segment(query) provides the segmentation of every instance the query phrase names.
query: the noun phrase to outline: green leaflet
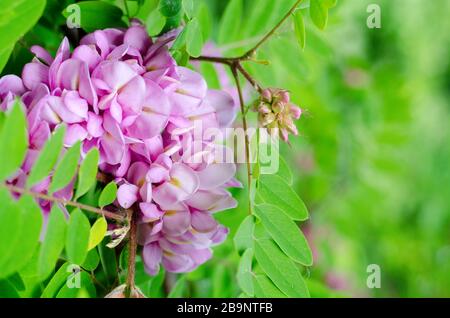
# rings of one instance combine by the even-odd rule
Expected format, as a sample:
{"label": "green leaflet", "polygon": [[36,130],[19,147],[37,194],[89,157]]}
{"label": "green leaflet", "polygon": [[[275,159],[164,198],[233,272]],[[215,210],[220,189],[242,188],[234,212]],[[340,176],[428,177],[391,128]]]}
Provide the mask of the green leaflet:
{"label": "green leaflet", "polygon": [[231,42],[236,39],[238,33],[241,27],[241,22],[243,10],[243,5],[242,0],[231,0],[228,4],[222,17],[220,24],[218,39],[218,44],[223,44]]}
{"label": "green leaflet", "polygon": [[309,297],[309,293],[304,280],[297,265],[284,254],[275,243],[275,242],[262,236],[265,234],[256,234],[259,231],[255,231],[255,258],[263,270],[278,288],[289,297]]}
{"label": "green leaflet", "polygon": [[40,153],[33,167],[27,180],[27,187],[31,187],[49,175],[49,174],[55,165],[59,157],[61,150],[63,146],[63,140],[66,130],[66,126],[62,124],[55,132],[51,137],[45,144]]}
{"label": "green leaflet", "polygon": [[41,298],[54,298],[63,285],[66,283],[67,279],[71,274],[72,273],[70,270],[69,266],[70,264],[66,262],[62,265],[48,283],[41,295]]}
{"label": "green leaflet", "polygon": [[265,204],[263,204],[255,207],[255,214],[261,219],[262,223],[267,231],[285,254],[295,261],[303,265],[308,266],[312,266],[312,253],[309,247],[306,239],[296,223],[293,221],[276,206]]}
{"label": "green leaflet", "polygon": [[[0,153],[2,154],[0,157],[0,182],[8,178],[20,167],[25,157],[28,146],[28,142],[27,125],[25,115],[23,111],[21,101],[16,100],[10,112],[6,118],[0,133]],[[14,142],[11,142],[11,136],[14,136]]]}
{"label": "green leaflet", "polygon": [[95,222],[90,230],[88,245],[88,250],[90,250],[97,246],[103,239],[105,237],[107,229],[107,222],[105,218],[104,217],[100,217]]}
{"label": "green leaflet", "polygon": [[117,192],[117,186],[115,182],[111,181],[112,182],[108,183],[102,191],[98,200],[98,205],[103,208],[104,207],[112,203],[113,203],[116,198]]}
{"label": "green leaflet", "polygon": [[285,182],[282,178],[276,175],[265,175],[261,176],[258,190],[259,198],[270,204],[277,206],[293,220],[302,221],[308,219],[308,212],[305,205],[289,184]]}
{"label": "green leaflet", "polygon": [[[64,285],[62,287],[57,294],[55,298],[94,298],[96,295],[96,290],[94,285],[88,273],[81,271],[81,272],[74,274],[70,277],[69,276],[68,282]],[[79,279],[79,289],[77,286],[78,281]],[[79,278],[75,277],[79,274]]]}
{"label": "green leaflet", "polygon": [[310,14],[311,18],[314,23],[318,28],[323,30],[326,27],[328,19],[328,9],[326,5],[325,4],[325,0],[310,0]]}
{"label": "green leaflet", "polygon": [[75,175],[77,170],[78,163],[80,156],[80,150],[81,144],[78,140],[78,142],[68,149],[61,160],[58,164],[53,175],[51,184],[49,189],[49,193],[51,194],[67,186],[71,182]]}
{"label": "green leaflet", "polygon": [[6,47],[11,49],[14,45],[39,19],[42,14],[46,4],[46,0],[35,0],[31,1],[27,0],[2,0],[1,4],[2,8],[2,17],[0,21],[0,50]]}
{"label": "green leaflet", "polygon": [[80,209],[75,209],[71,214],[68,226],[66,240],[66,251],[68,259],[71,263],[81,265],[84,261],[86,257],[88,251],[88,247],[90,228],[90,224],[88,219]]}
{"label": "green leaflet", "polygon": [[9,268],[8,264],[12,259],[15,253],[15,248],[20,242],[20,230],[22,226],[23,219],[22,218],[22,212],[19,205],[15,202],[6,188],[0,188],[0,224],[4,225],[2,231],[0,231],[0,277],[4,277],[13,272],[2,273]]}
{"label": "green leaflet", "polygon": [[247,249],[243,254],[240,260],[238,270],[237,277],[237,281],[242,290],[248,295],[253,296],[254,292],[252,278],[253,274],[252,271],[253,249]]}
{"label": "green leaflet", "polygon": [[249,217],[248,215],[240,225],[233,239],[235,246],[236,250],[239,251],[239,252],[252,247],[252,243],[254,224],[254,217],[250,215]]}
{"label": "green leaflet", "polygon": [[[31,196],[23,195],[15,206],[19,209],[17,210],[13,208],[8,212],[13,213],[13,211],[20,212],[16,215],[20,220],[20,226],[15,229],[13,223],[1,223],[4,224],[8,224],[15,233],[16,238],[14,244],[8,244],[7,241],[1,240],[2,244],[8,245],[13,249],[13,253],[10,254],[6,262],[1,266],[0,277],[5,277],[14,272],[22,269],[32,257],[37,246],[42,225],[42,212],[36,202]],[[2,202],[2,206],[4,206],[5,202]],[[13,238],[14,234],[9,237]]]}
{"label": "green leaflet", "polygon": [[186,26],[187,31],[186,36],[186,47],[187,51],[191,56],[196,57],[200,56],[202,51],[203,43],[203,38],[199,23],[197,18],[194,17],[192,20],[190,20]]}
{"label": "green leaflet", "polygon": [[41,246],[38,263],[38,273],[41,278],[44,279],[51,273],[64,247],[67,228],[67,224],[63,213],[56,203],[54,204],[50,213],[48,223],[44,240]]}
{"label": "green leaflet", "polygon": [[255,293],[256,298],[286,298],[287,296],[278,289],[270,280],[267,276],[263,275],[257,275],[253,277],[253,281]]}
{"label": "green leaflet", "polygon": [[75,197],[78,198],[88,192],[91,187],[95,185],[98,168],[99,156],[99,152],[97,148],[92,148],[87,154],[85,158],[81,164],[78,176],[78,183]]}
{"label": "green leaflet", "polygon": [[305,27],[304,23],[303,16],[300,10],[297,10],[293,15],[294,25],[296,37],[301,49],[304,49],[306,44],[306,36]]}

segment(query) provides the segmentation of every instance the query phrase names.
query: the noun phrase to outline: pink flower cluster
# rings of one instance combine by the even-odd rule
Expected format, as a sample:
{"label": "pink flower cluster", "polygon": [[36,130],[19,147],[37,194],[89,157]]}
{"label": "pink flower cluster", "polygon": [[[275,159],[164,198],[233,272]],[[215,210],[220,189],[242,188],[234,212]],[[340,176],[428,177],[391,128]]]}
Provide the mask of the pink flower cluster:
{"label": "pink flower cluster", "polygon": [[[207,139],[202,139],[196,153],[192,153],[194,142],[194,121],[200,121],[206,127],[224,128],[231,125],[235,117],[236,109],[232,98],[224,92],[209,90],[201,75],[187,68],[178,66],[167,49],[174,37],[167,35],[153,41],[142,26],[135,24],[126,30],[112,29],[99,30],[85,36],[74,50],[70,51],[68,40],[64,39],[54,58],[40,46],[31,47],[36,58],[23,68],[22,78],[10,74],[0,79],[0,108],[7,111],[16,96],[20,96],[27,109],[30,146],[25,163],[11,182],[23,185],[40,149],[56,128],[62,124],[68,125],[64,143],[66,148],[78,141],[82,141],[82,156],[94,146],[100,150],[100,170],[114,176],[119,187],[116,204],[124,208],[136,207],[140,210],[139,242],[143,247],[143,258],[147,272],[153,275],[157,273],[161,264],[170,272],[190,272],[211,257],[211,246],[221,243],[229,231],[214,220],[213,213],[235,207],[236,203],[226,188],[240,185],[234,177],[236,168],[232,163],[215,163],[213,153],[220,146]],[[73,188],[72,184],[54,195],[70,199]],[[34,187],[36,191],[46,192],[51,178],[49,177]],[[187,153],[209,159],[191,162],[185,158]],[[41,202],[43,209],[49,211],[48,206]]]}

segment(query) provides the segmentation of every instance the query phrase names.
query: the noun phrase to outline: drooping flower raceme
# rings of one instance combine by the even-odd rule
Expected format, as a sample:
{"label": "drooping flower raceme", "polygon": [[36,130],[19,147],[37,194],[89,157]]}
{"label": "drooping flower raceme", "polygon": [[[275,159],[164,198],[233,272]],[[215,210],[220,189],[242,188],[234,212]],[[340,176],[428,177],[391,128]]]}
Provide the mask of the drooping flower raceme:
{"label": "drooping flower raceme", "polygon": [[[0,79],[0,105],[3,111],[10,107],[15,97],[20,96],[26,108],[30,145],[25,162],[18,173],[9,182],[23,186],[40,150],[53,131],[62,124],[68,126],[63,145],[70,147],[78,141],[82,141],[82,156],[94,146],[100,150],[100,170],[113,176],[119,186],[116,204],[125,209],[133,207],[140,212],[138,239],[143,248],[143,258],[147,272],[153,275],[157,273],[161,264],[170,272],[189,272],[211,257],[211,246],[221,243],[229,230],[216,222],[211,214],[237,206],[226,188],[240,185],[234,178],[235,164],[215,162],[213,153],[221,146],[206,138],[194,136],[194,124],[199,122],[205,127],[221,128],[230,126],[235,116],[235,106],[232,98],[224,92],[209,90],[201,75],[187,68],[178,66],[167,49],[174,37],[166,36],[153,41],[140,24],[134,24],[128,30],[112,29],[99,30],[85,36],[71,53],[67,38],[63,40],[54,58],[40,46],[31,47],[36,58],[23,68],[22,78],[10,74]],[[33,190],[45,193],[51,180],[49,175],[45,180],[34,186]],[[53,195],[70,199],[73,189],[73,183]],[[50,210],[50,202],[40,201],[41,206],[46,215]],[[204,160],[187,160],[196,157]]]}

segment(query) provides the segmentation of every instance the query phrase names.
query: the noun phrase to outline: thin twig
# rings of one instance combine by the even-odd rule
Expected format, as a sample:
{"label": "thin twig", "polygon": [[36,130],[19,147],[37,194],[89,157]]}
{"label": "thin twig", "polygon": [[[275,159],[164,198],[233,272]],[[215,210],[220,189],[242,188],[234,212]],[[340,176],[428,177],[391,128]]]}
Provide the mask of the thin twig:
{"label": "thin twig", "polygon": [[43,193],[37,192],[16,186],[3,183],[2,186],[11,191],[16,193],[28,195],[41,199],[53,202],[61,203],[61,204],[74,207],[90,212],[105,216],[107,218],[122,222],[125,220],[121,215],[116,214],[116,213],[101,209],[77,202],[72,201],[61,198],[54,197]]}
{"label": "thin twig", "polygon": [[243,57],[247,57],[247,59],[254,55],[254,54],[257,50],[259,48],[276,32],[291,15],[296,9],[298,6],[303,0],[297,0],[295,3],[282,19],[278,22],[276,26],[267,33],[256,45],[245,54],[244,53]]}
{"label": "thin twig", "polygon": [[242,117],[243,126],[245,135],[245,150],[247,169],[247,177],[249,196],[249,213],[252,214],[252,207],[250,191],[252,184],[252,173],[250,161],[250,151],[249,146],[250,144],[248,134],[248,127],[245,112],[245,108],[243,96],[239,78],[238,69],[238,62],[235,66],[234,64],[231,68],[236,84],[238,92]]}

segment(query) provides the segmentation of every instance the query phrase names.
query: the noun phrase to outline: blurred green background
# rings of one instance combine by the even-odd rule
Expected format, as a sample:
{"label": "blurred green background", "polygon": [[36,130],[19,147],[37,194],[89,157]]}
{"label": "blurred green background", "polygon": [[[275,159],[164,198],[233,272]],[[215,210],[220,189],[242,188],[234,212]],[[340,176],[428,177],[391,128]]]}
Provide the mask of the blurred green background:
{"label": "blurred green background", "polygon": [[[311,268],[309,284],[312,296],[399,297],[450,297],[450,72],[450,20],[446,17],[450,9],[450,1],[444,0],[362,0],[354,1],[344,0],[331,10],[327,29],[321,33],[307,20],[307,42],[305,51],[300,51],[289,24],[260,51],[259,58],[271,60],[270,66],[251,65],[252,73],[266,85],[290,89],[294,99],[307,112],[298,125],[301,137],[291,138],[292,146],[283,145],[283,154],[295,173],[297,190],[312,214],[309,223],[304,226],[315,253],[315,265]],[[255,1],[247,0],[248,17],[235,41],[239,44],[250,42],[274,24],[293,1],[257,1],[265,15],[257,28],[250,21],[255,18]],[[215,260],[209,265],[215,276],[223,285],[234,271],[236,261],[230,240],[225,246],[217,248]],[[366,284],[368,264],[379,264],[381,271],[381,289],[369,289]],[[368,5],[374,3],[381,7],[381,29],[369,29],[366,25]],[[234,230],[246,211],[223,212],[219,218]],[[216,295],[226,296],[234,293],[232,283],[229,292],[216,286]],[[226,1],[213,1],[218,16]],[[234,45],[225,44],[226,54],[232,55],[242,50],[227,50]]]}
{"label": "blurred green background", "polygon": [[[450,31],[450,0],[339,0],[337,6],[331,9],[327,29],[323,32],[312,26],[310,19],[306,18],[307,31],[306,48],[302,51],[296,41],[291,23],[287,23],[258,53],[258,59],[270,61],[270,65],[246,64],[246,68],[265,86],[285,88],[291,91],[293,100],[306,111],[298,124],[300,136],[291,140],[291,146],[283,144],[282,153],[294,173],[296,189],[310,210],[311,219],[302,226],[314,251],[315,263],[307,274],[311,297],[349,296],[356,297],[450,297],[450,70],[449,65]],[[240,190],[234,192],[240,202],[240,208],[217,214],[218,219],[231,228],[231,236],[224,244],[216,248],[214,258],[194,272],[186,275],[180,295],[195,297],[236,297],[240,293],[235,276],[239,257],[233,246],[232,236],[247,213],[244,192]],[[244,19],[225,40],[219,36],[221,18],[229,0],[193,0],[207,4],[212,32],[209,47],[214,46],[214,52],[232,56],[242,53],[254,44],[288,11],[294,0],[245,0]],[[49,1],[45,12],[39,23],[16,46],[13,55],[3,73],[20,73],[22,66],[32,58],[27,50],[33,44],[40,44],[54,52],[63,35],[64,18],[59,13],[70,1]],[[381,29],[369,29],[366,24],[368,4],[379,4],[381,11]],[[381,289],[369,289],[366,284],[368,264],[378,264],[381,270]],[[209,65],[202,64],[201,69],[212,87],[219,85]],[[136,277],[146,284],[141,262]],[[247,101],[252,102],[251,91],[247,89]],[[140,285],[143,289],[152,287]]]}

